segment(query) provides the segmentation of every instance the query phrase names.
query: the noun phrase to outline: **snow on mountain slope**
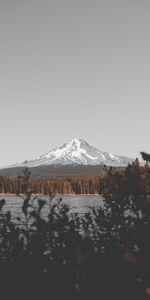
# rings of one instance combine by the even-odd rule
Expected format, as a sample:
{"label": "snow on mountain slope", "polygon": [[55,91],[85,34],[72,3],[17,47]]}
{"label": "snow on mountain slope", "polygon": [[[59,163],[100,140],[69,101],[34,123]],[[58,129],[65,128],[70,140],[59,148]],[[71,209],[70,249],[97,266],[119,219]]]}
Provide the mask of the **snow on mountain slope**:
{"label": "snow on mountain slope", "polygon": [[133,159],[107,153],[108,152],[101,151],[89,144],[85,141],[81,139],[76,139],[76,138],[65,144],[62,147],[56,148],[43,155],[36,159],[31,160],[22,162],[21,164],[16,164],[11,167],[23,167],[21,166],[31,167],[49,165],[66,165],[70,164],[75,165],[73,164],[88,165],[96,165],[103,164],[111,166],[124,166],[133,161]]}

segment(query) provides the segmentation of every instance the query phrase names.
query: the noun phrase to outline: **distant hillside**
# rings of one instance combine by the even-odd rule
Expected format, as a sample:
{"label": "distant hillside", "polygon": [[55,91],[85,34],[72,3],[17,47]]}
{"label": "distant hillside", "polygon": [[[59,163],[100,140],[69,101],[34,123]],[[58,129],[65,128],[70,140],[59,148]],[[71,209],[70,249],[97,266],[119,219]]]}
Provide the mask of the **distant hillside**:
{"label": "distant hillside", "polygon": [[[73,165],[75,166],[69,165],[64,166],[56,165],[52,165],[48,166],[41,166],[29,168],[31,172],[31,177],[47,177],[60,176],[67,175],[65,176],[80,175],[80,176],[83,175],[87,176],[94,175],[99,175],[100,173],[104,168],[104,166],[102,165],[91,166],[85,165]],[[21,167],[16,167],[12,168],[0,169],[0,176],[15,176],[22,175],[22,171],[24,167],[23,166]]]}

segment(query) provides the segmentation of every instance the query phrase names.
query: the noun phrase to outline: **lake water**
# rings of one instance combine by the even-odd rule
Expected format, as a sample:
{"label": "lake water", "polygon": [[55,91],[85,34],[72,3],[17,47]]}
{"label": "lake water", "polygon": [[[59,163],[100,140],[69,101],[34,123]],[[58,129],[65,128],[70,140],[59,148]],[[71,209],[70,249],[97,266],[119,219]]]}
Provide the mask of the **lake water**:
{"label": "lake water", "polygon": [[[60,196],[56,196],[52,199],[51,204],[52,205],[57,202],[60,197],[64,200],[61,201],[69,206],[69,212],[72,213],[76,213],[83,214],[91,210],[90,209],[90,208],[102,206],[103,204],[103,200],[102,196],[90,195],[65,195]],[[8,210],[12,213],[12,217],[21,217],[22,213],[22,209],[21,208],[24,200],[24,196],[8,195],[4,196],[0,196],[0,200],[4,198],[6,201],[6,203],[3,209],[4,211],[8,211]],[[46,215],[49,211],[49,197],[47,196],[38,196],[38,198],[41,198],[46,200],[46,204],[44,208],[44,215]]]}

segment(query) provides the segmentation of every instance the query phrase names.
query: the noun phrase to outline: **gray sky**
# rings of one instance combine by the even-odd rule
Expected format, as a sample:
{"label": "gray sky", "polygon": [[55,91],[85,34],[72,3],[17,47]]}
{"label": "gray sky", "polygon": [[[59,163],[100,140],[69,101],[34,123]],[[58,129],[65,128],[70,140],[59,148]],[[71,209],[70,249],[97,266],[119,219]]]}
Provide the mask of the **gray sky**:
{"label": "gray sky", "polygon": [[40,155],[55,147],[59,146],[75,137],[83,138],[101,150],[105,150],[112,153],[134,157],[138,156],[140,151],[144,150],[150,152],[149,132],[150,128],[150,0],[144,0],[28,0],[0,0],[0,120],[1,124],[0,131],[1,140],[0,151],[0,166],[23,161]]}

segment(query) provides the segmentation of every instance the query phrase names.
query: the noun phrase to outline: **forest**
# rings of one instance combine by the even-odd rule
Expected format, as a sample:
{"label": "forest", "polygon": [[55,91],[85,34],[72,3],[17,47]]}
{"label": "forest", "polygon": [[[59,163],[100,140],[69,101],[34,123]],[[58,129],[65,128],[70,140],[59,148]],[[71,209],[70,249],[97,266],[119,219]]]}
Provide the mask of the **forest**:
{"label": "forest", "polygon": [[[52,177],[34,178],[30,178],[29,181],[29,188],[32,192],[34,194],[54,194],[56,195],[61,194],[59,195],[68,194],[95,194],[99,193],[100,183],[100,177],[98,176],[72,176],[68,177],[64,176],[65,177]],[[17,178],[13,176],[1,176],[0,179],[0,193],[9,193],[11,194],[24,193],[24,180],[19,175]]]}

